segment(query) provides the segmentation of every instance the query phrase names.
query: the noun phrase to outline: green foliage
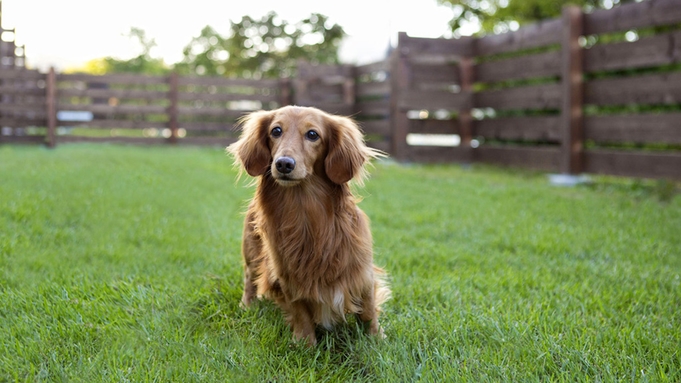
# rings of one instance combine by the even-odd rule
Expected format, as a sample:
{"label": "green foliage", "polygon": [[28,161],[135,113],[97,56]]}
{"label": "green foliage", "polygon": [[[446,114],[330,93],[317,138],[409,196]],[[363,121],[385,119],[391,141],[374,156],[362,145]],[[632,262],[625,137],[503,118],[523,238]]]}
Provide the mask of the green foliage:
{"label": "green foliage", "polygon": [[151,51],[156,45],[155,40],[147,37],[145,31],[139,28],[132,27],[127,37],[137,41],[141,49],[141,53],[137,56],[127,60],[123,60],[111,57],[96,59],[90,61],[80,70],[92,74],[121,73],[130,73],[154,75],[162,75],[170,72],[170,68],[166,65],[162,59],[154,58],[151,55]]}
{"label": "green foliage", "polygon": [[503,33],[525,24],[552,18],[559,17],[564,6],[570,4],[581,6],[587,9],[610,7],[630,0],[437,0],[441,4],[452,6],[455,15],[450,24],[455,36],[461,35],[462,27],[471,24],[480,24],[480,33]]}
{"label": "green foliage", "polygon": [[49,381],[98,382],[239,382],[262,381],[359,382],[648,381],[673,382],[681,380],[679,309],[681,305],[681,195],[669,195],[670,183],[597,178],[594,184],[575,188],[551,188],[543,175],[524,171],[503,171],[488,167],[376,165],[360,206],[371,216],[377,263],[388,270],[394,296],[386,305],[382,323],[388,338],[381,341],[364,336],[352,320],[332,332],[319,332],[320,346],[310,349],[291,343],[291,334],[277,308],[267,301],[243,311],[238,306],[241,293],[240,245],[244,206],[254,190],[235,180],[236,172],[222,149],[117,146],[113,145],[61,145],[56,149],[0,146],[0,338],[0,382]]}
{"label": "green foliage", "polygon": [[253,78],[290,76],[294,71],[298,60],[304,60],[316,64],[338,64],[338,48],[345,33],[340,25],[330,23],[326,15],[314,14],[298,23],[292,24],[279,18],[276,13],[271,12],[260,19],[254,19],[246,15],[238,22],[232,22],[228,36],[222,36],[210,26],[206,26],[184,49],[184,59],[175,66],[181,74],[220,75],[231,77]]}

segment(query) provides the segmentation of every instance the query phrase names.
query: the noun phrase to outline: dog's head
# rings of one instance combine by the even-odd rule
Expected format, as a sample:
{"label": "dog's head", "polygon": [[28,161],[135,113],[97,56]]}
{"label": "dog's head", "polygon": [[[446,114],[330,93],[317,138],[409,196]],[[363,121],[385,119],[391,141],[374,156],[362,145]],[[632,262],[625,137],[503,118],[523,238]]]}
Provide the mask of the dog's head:
{"label": "dog's head", "polygon": [[279,185],[286,186],[297,185],[312,176],[326,176],[332,183],[343,184],[354,178],[361,179],[365,176],[364,164],[368,159],[381,156],[380,152],[366,146],[361,132],[356,123],[347,117],[335,116],[311,107],[296,107],[289,106],[271,111],[260,111],[249,114],[240,121],[242,132],[240,139],[226,149],[235,156],[237,163],[250,175],[256,177],[270,172],[272,176]]}

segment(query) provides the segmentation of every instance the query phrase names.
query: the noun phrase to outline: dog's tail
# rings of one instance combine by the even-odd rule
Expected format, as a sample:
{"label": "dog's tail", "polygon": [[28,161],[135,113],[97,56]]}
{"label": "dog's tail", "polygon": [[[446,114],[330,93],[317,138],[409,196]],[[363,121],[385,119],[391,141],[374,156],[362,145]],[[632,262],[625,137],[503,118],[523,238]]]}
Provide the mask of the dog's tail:
{"label": "dog's tail", "polygon": [[375,305],[377,313],[381,313],[381,305],[391,298],[391,291],[389,287],[388,283],[386,279],[386,273],[383,269],[378,267],[379,266],[373,265],[374,277],[374,295]]}

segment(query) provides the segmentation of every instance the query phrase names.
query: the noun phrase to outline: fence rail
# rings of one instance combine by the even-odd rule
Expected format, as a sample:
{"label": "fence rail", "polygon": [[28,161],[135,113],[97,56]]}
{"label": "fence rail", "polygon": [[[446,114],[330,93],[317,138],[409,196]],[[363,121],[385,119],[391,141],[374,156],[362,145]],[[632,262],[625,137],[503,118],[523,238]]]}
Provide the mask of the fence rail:
{"label": "fence rail", "polygon": [[548,171],[576,174],[584,172],[643,177],[663,177],[681,179],[681,0],[649,0],[585,14],[576,7],[566,7],[561,18],[539,22],[508,33],[477,38],[445,39],[413,38],[402,32],[398,37],[398,45],[387,60],[367,65],[315,66],[301,62],[294,79],[256,80],[203,77],[119,75],[45,74],[23,68],[0,69],[0,142],[49,143],[92,141],[226,145],[236,139],[233,125],[239,117],[255,109],[270,109],[289,104],[316,106],[329,112],[354,116],[364,128],[369,145],[386,151],[399,161],[480,162],[534,168]]}

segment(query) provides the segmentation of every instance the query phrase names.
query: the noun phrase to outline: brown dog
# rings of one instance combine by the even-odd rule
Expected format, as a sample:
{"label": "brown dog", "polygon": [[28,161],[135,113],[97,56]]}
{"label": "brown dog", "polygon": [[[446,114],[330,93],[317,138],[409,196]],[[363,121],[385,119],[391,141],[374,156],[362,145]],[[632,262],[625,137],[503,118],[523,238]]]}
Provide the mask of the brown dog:
{"label": "brown dog", "polygon": [[241,120],[241,138],[227,149],[236,157],[236,163],[251,176],[258,177],[255,195],[248,208],[243,235],[242,251],[244,260],[244,288],[242,304],[248,307],[255,296],[272,299],[281,307],[292,330],[294,340],[305,340],[310,345],[316,345],[315,328],[318,324],[327,328],[346,320],[345,314],[354,313],[363,322],[368,333],[383,336],[378,321],[380,306],[391,295],[382,270],[373,265],[372,239],[367,216],[356,206],[356,199],[347,183],[354,178],[361,183],[366,174],[364,164],[382,153],[365,146],[361,131],[350,118],[331,115],[314,108],[304,107],[284,107],[276,110],[254,112]]}

